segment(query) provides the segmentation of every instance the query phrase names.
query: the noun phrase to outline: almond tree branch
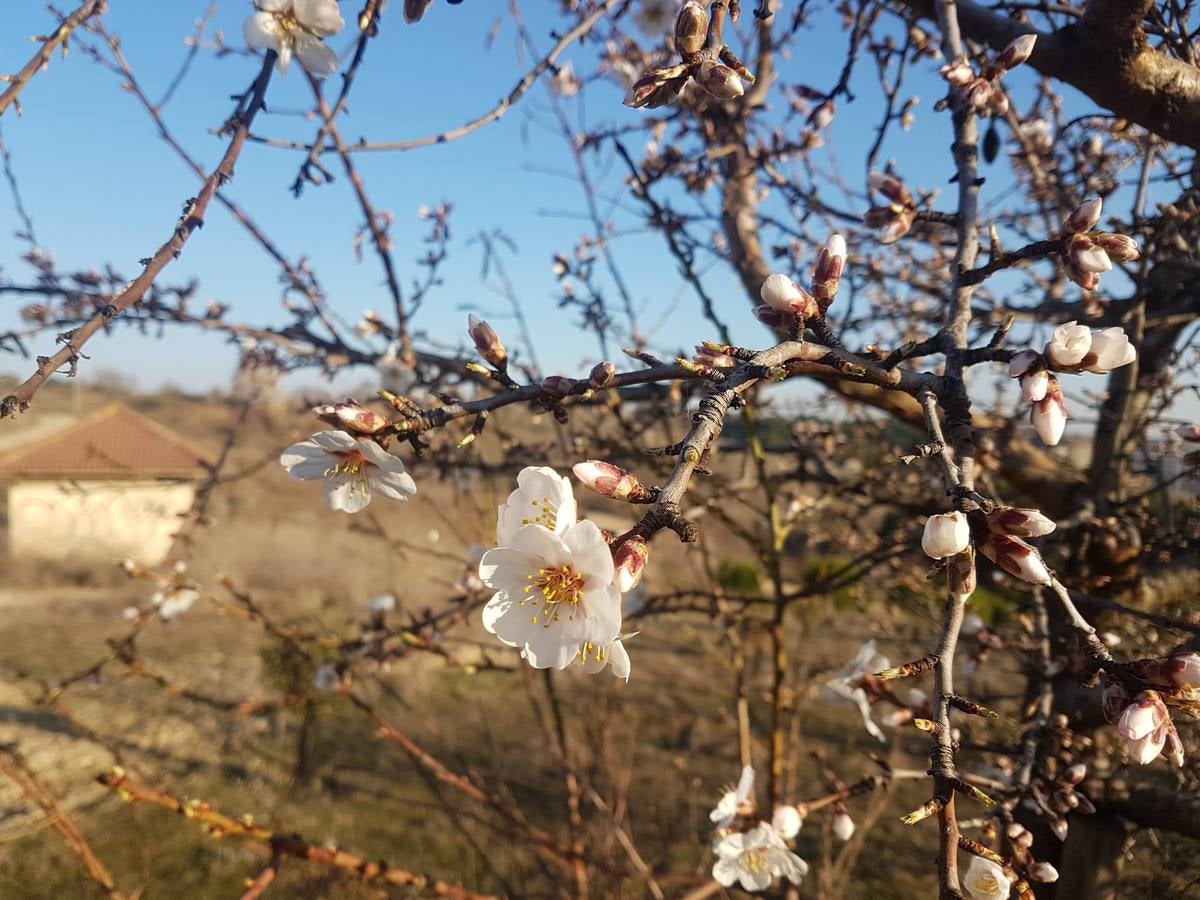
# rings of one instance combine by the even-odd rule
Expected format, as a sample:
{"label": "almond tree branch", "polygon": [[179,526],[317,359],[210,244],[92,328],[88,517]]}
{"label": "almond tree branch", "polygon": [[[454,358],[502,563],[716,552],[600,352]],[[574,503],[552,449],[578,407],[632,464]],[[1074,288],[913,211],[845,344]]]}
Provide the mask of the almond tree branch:
{"label": "almond tree branch", "polygon": [[0,96],[0,116],[11,106],[19,108],[18,98],[23,89],[39,70],[47,67],[57,47],[63,46],[65,51],[66,43],[74,30],[86,20],[106,10],[106,0],[85,0],[78,9],[63,20],[53,34],[46,38],[42,39],[41,46],[31,59],[15,76],[0,76],[0,81],[11,82],[10,86]]}
{"label": "almond tree branch", "polygon": [[63,366],[69,366],[68,374],[73,374],[85,343],[118,315],[143,298],[158,276],[167,265],[179,256],[194,231],[202,226],[208,206],[220,188],[232,178],[235,164],[243,148],[253,120],[262,107],[275,62],[275,51],[267,51],[257,78],[245,94],[241,96],[238,107],[227,125],[233,129],[233,136],[225,154],[215,171],[208,177],[197,196],[188,200],[170,238],[149,258],[145,260],[142,272],[108,306],[94,314],[84,325],[58,337],[64,346],[50,357],[39,357],[37,371],[0,402],[0,418],[8,417],[26,409],[35,393]]}

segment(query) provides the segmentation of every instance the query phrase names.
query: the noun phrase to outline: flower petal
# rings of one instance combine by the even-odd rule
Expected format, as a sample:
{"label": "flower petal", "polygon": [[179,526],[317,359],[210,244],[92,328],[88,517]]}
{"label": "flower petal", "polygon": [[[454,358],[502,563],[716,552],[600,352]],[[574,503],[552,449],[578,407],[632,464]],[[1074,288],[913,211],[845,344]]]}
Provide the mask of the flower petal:
{"label": "flower petal", "polygon": [[362,482],[354,478],[349,473],[341,472],[325,479],[325,492],[326,500],[330,508],[336,510],[341,510],[348,513],[356,513],[367,507],[371,500],[371,495]]}
{"label": "flower petal", "polygon": [[336,72],[339,66],[337,55],[318,38],[307,34],[298,34],[295,40],[295,52],[305,70],[314,76],[321,78],[328,77]]}

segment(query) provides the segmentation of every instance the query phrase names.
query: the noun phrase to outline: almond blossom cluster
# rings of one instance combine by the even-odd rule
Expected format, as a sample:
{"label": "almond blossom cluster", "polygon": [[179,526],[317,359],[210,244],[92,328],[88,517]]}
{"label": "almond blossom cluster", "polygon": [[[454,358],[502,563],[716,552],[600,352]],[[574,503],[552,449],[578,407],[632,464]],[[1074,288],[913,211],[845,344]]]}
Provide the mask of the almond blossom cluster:
{"label": "almond blossom cluster", "polygon": [[649,68],[631,86],[624,100],[625,105],[634,108],[658,108],[675,100],[686,85],[692,79],[712,98],[723,101],[733,100],[745,94],[744,82],[754,83],[755,78],[730,50],[722,44],[708,47],[709,14],[697,0],[688,0],[678,13],[674,28],[675,48],[681,59],[681,64],[666,67],[658,66]]}
{"label": "almond blossom cluster", "polygon": [[[1037,550],[1022,538],[1043,536],[1055,530],[1055,523],[1035,509],[1000,506],[989,513],[972,513],[977,517],[976,532],[984,534],[984,540],[975,542],[979,551],[1001,569],[1026,582],[1045,585],[1051,582],[1052,576]],[[930,516],[926,521],[922,537],[922,549],[930,558],[945,562],[950,581],[950,592],[961,601],[968,599],[975,589],[976,583],[971,522],[965,512],[954,511]]]}
{"label": "almond blossom cluster", "polygon": [[[622,615],[617,565],[605,535],[593,521],[577,519],[577,507],[570,481],[547,467],[527,467],[518,474],[518,485],[498,511],[496,547],[486,552],[479,562],[479,580],[495,592],[482,611],[483,627],[509,646],[520,649],[522,657],[535,668],[565,669],[574,662],[591,674],[610,666],[615,675],[628,680],[631,665],[620,634]],[[626,578],[619,583],[634,585],[637,579]],[[637,565],[638,577],[645,560],[644,554]]]}
{"label": "almond blossom cluster", "polygon": [[1168,707],[1174,707],[1191,718],[1200,718],[1200,654],[1192,651],[1159,658],[1136,660],[1126,664],[1125,668],[1144,684],[1146,688],[1132,695],[1127,682],[1112,677],[1106,682],[1104,693],[1104,710],[1109,721],[1115,720],[1117,733],[1124,740],[1126,751],[1131,759],[1145,766],[1163,754],[1177,766],[1183,766],[1184,750]]}
{"label": "almond blossom cluster", "polygon": [[249,48],[274,51],[277,56],[277,68],[280,74],[286,74],[293,56],[297,58],[304,70],[321,79],[333,74],[338,68],[338,57],[322,41],[340,32],[345,24],[336,0],[255,0],[253,5],[256,12],[244,22],[244,38]]}
{"label": "almond blossom cluster", "polygon": [[1023,399],[1031,403],[1031,422],[1042,441],[1049,446],[1056,446],[1062,437],[1068,417],[1060,383],[1052,372],[1104,374],[1136,361],[1136,349],[1121,327],[1094,330],[1072,321],[1057,327],[1042,352],[1027,350],[1017,353],[1009,362],[1009,376],[1018,379]]}
{"label": "almond blossom cluster", "polygon": [[950,63],[940,69],[939,73],[952,87],[972,110],[982,115],[1003,116],[1009,108],[1009,101],[999,82],[1001,76],[1028,60],[1033,51],[1036,40],[1036,34],[1027,34],[1014,39],[978,75],[965,58]]}
{"label": "almond blossom cluster", "polygon": [[[744,890],[753,892],[766,890],[780,877],[797,886],[808,872],[808,864],[792,851],[788,843],[801,829],[803,818],[798,807],[782,805],[776,808],[770,821],[758,817],[753,791],[755,774],[753,767],[745,766],[737,786],[727,790],[709,816],[715,827],[712,848],[717,858],[712,869],[712,876],[722,887],[731,887],[736,883]],[[840,829],[845,833],[844,823]]]}
{"label": "almond blossom cluster", "polygon": [[1098,197],[1088,199],[1074,210],[1064,223],[1064,233],[1061,254],[1069,279],[1085,290],[1092,291],[1098,287],[1100,275],[1112,269],[1114,263],[1134,261],[1140,257],[1140,250],[1136,241],[1127,235],[1094,230],[1102,213],[1102,200]]}
{"label": "almond blossom cluster", "polygon": [[772,274],[762,284],[759,295],[764,303],[754,309],[755,316],[766,325],[780,332],[795,332],[803,327],[805,322],[823,317],[835,298],[847,261],[847,248],[843,235],[835,234],[828,238],[819,255],[814,267],[811,280],[812,293],[805,290],[785,274]]}

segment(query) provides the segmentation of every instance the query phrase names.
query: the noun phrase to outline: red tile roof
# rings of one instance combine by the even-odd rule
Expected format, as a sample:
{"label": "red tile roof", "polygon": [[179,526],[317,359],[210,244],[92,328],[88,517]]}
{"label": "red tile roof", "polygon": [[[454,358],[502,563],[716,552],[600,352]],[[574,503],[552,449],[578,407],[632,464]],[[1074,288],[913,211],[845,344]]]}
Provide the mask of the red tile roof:
{"label": "red tile roof", "polygon": [[0,478],[9,479],[31,478],[117,478],[148,477],[193,479],[203,476],[207,462],[204,455],[190,446],[183,438],[151,419],[121,404],[113,404],[52,435],[0,456]]}

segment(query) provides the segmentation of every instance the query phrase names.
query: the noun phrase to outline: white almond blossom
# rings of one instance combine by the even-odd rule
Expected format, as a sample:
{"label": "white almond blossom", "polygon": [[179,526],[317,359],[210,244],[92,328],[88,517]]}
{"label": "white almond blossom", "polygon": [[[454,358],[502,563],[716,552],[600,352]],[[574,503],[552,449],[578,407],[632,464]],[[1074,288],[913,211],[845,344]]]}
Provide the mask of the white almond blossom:
{"label": "white almond blossom", "polygon": [[971,900],[1006,900],[1009,896],[1011,888],[1011,881],[1005,873],[1003,867],[993,861],[977,856],[972,855],[963,879],[963,888]]}
{"label": "white almond blossom", "polygon": [[336,0],[255,0],[254,5],[256,12],[244,22],[244,37],[248,46],[254,49],[275,51],[277,55],[277,68],[281,74],[286,74],[293,54],[297,57],[305,70],[317,77],[325,77],[334,73],[338,66],[337,56],[323,43],[323,39],[339,33],[345,25]]}
{"label": "white almond blossom", "polygon": [[747,832],[731,834],[723,838],[716,846],[717,860],[712,869],[713,878],[724,887],[730,887],[736,882],[746,891],[761,891],[767,889],[777,877],[784,877],[793,884],[799,884],[808,870],[807,863],[788,849],[786,844],[769,823],[762,823]]}
{"label": "white almond blossom", "polygon": [[166,622],[189,610],[200,596],[199,592],[191,588],[180,586],[168,586],[154,593],[151,598],[157,609],[159,616]]}
{"label": "white almond blossom", "polygon": [[548,467],[526,467],[518,475],[518,488],[511,493],[506,503],[499,507],[497,525],[496,542],[499,547],[510,546],[520,528],[531,524],[539,525],[560,536],[577,523],[577,506],[570,481]]}
{"label": "white almond blossom", "polygon": [[403,502],[416,493],[415,483],[398,457],[388,453],[372,440],[355,438],[344,431],[332,430],[314,434],[309,440],[290,445],[280,457],[280,462],[295,480],[324,480],[326,500],[331,509],[354,513],[366,508],[375,493]]}
{"label": "white almond blossom", "polygon": [[1131,363],[1137,358],[1136,350],[1123,329],[1119,326],[1101,330],[1093,331],[1091,337],[1091,354],[1096,355],[1096,361],[1087,366],[1087,372],[1102,374]]}
{"label": "white almond blossom", "polygon": [[755,775],[753,767],[745,766],[742,771],[737,786],[723,794],[717,806],[710,813],[710,819],[714,824],[714,828],[720,830],[728,827],[738,815],[740,810],[744,812],[753,812],[753,802],[752,798]]}
{"label": "white almond blossom", "polygon": [[576,522],[558,534],[537,522],[520,526],[514,535],[506,533],[503,518],[499,526],[506,540],[483,556],[478,573],[485,586],[497,591],[482,612],[483,626],[509,646],[522,648],[524,658],[536,668],[564,669],[580,656],[585,647],[606,647],[618,637],[621,621],[620,594],[613,585],[614,569],[612,556],[599,528],[591,521]]}
{"label": "white almond blossom", "polygon": [[857,706],[862,716],[864,728],[881,743],[887,743],[886,735],[872,719],[870,702],[861,683],[863,676],[877,672],[890,667],[890,660],[876,651],[876,641],[870,640],[861,647],[853,661],[826,684],[827,689],[834,697],[848,700]]}
{"label": "white almond blossom", "polygon": [[772,826],[779,835],[786,839],[792,839],[800,832],[803,822],[803,818],[796,806],[786,805],[776,806],[772,819]]}
{"label": "white almond blossom", "polygon": [[1057,326],[1050,342],[1046,345],[1045,354],[1056,365],[1069,367],[1078,365],[1090,351],[1093,338],[1091,330],[1086,326],[1073,321]]}

